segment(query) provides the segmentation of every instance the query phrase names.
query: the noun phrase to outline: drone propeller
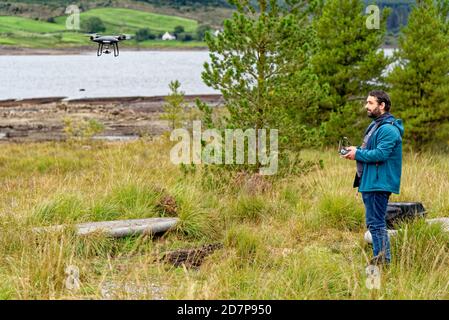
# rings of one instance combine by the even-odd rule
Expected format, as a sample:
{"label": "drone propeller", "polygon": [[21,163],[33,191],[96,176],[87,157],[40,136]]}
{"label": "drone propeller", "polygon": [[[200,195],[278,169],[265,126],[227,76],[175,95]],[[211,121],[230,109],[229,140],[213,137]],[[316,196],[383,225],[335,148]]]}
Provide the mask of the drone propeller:
{"label": "drone propeller", "polygon": [[93,39],[101,36],[101,34],[95,33],[89,33],[84,35],[88,37],[91,39]]}
{"label": "drone propeller", "polygon": [[122,34],[116,37],[120,40],[128,40],[132,39],[132,35],[126,34]]}

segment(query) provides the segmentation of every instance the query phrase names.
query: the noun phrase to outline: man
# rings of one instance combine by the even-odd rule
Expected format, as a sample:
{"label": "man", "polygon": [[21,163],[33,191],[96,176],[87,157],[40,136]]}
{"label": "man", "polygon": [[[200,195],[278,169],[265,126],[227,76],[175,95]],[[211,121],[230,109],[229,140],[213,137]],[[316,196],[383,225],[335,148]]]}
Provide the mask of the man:
{"label": "man", "polygon": [[367,115],[374,120],[368,127],[361,147],[348,146],[349,153],[344,158],[357,161],[357,171],[353,187],[359,187],[358,191],[361,192],[366,212],[366,224],[372,236],[374,257],[370,264],[389,264],[391,260],[390,245],[385,218],[388,201],[391,193],[399,194],[402,165],[402,137],[404,133],[404,128],[400,119],[396,119],[390,114],[391,102],[387,92],[377,90],[370,92],[367,98],[365,107]]}

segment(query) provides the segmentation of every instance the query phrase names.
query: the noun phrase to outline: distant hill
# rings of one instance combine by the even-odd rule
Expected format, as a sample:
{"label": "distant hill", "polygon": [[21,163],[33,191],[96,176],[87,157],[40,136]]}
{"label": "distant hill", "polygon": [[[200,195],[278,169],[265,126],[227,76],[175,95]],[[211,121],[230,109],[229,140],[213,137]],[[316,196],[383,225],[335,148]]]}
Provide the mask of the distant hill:
{"label": "distant hill", "polygon": [[[96,16],[102,20],[108,33],[119,33],[134,34],[140,29],[148,29],[160,38],[160,33],[173,32],[176,26],[182,26],[186,33],[191,33],[195,40],[196,29],[200,25],[207,25],[214,29],[220,28],[224,20],[232,15],[233,9],[229,7],[225,0],[162,0],[62,0],[8,0],[0,2],[0,45],[37,48],[57,48],[75,47],[91,45],[83,34],[69,31],[65,29],[66,16],[65,11],[68,5],[77,4],[81,11],[81,19]],[[205,43],[197,40],[189,41],[174,41],[148,40],[141,42],[133,40],[124,42],[124,46],[145,47],[205,47]]]}
{"label": "distant hill", "polygon": [[[162,15],[152,13],[120,8],[96,8],[83,13],[81,13],[81,20],[91,17],[99,17],[103,22],[106,28],[105,33],[130,33],[134,34],[137,30],[144,28],[148,28],[157,33],[164,32],[172,32],[176,26],[183,26],[186,32],[195,32],[198,26],[198,22],[197,21],[180,17]],[[66,16],[62,16],[55,19],[56,23],[62,26],[65,26]]]}
{"label": "distant hill", "polygon": [[8,0],[0,2],[0,15],[10,15],[19,16],[46,21],[49,19],[64,15],[65,10],[68,5],[75,4],[79,6],[82,11],[87,11],[96,8],[112,8],[112,7],[133,9],[160,14],[182,17],[198,21],[201,24],[206,24],[217,27],[221,26],[224,19],[229,18],[232,14],[232,10],[225,0],[88,0],[80,0],[76,1],[72,0],[49,0],[45,1],[35,0]]}
{"label": "distant hill", "polygon": [[[143,2],[152,4],[177,7],[186,6],[217,6],[230,7],[226,0],[135,0],[135,2]],[[87,1],[60,0],[45,0],[46,5],[64,5],[66,6],[70,4],[82,3]],[[11,3],[15,3],[38,4],[42,4],[44,1],[40,0],[7,0],[2,2]],[[91,2],[96,2],[100,5],[107,6],[113,5],[115,3],[119,3],[122,1],[106,0],[92,0]]]}
{"label": "distant hill", "polygon": [[[66,29],[66,16],[56,17],[50,22],[15,16],[0,16],[0,45],[36,48],[60,48],[86,46],[93,45],[89,41],[84,32],[76,32]],[[167,32],[173,32],[177,26],[182,26],[187,33],[195,33],[199,24],[196,20],[179,17],[158,14],[136,10],[121,8],[97,8],[81,13],[81,20],[91,17],[99,17],[106,28],[105,33],[120,34],[124,33],[134,35],[138,30],[147,28],[157,35]],[[167,42],[160,40],[148,40],[137,43],[136,39],[124,42],[124,46],[155,47],[204,47],[205,43],[198,41],[188,41],[190,42],[176,41]]]}
{"label": "distant hill", "polygon": [[[97,16],[102,19],[106,27],[106,32],[117,33],[133,33],[142,28],[148,28],[157,33],[173,30],[175,26],[182,25],[186,32],[194,32],[199,25],[206,24],[216,29],[221,27],[224,19],[231,17],[233,10],[226,0],[88,0],[48,0],[44,1],[36,0],[5,0],[0,2],[0,26],[0,45],[13,45],[35,47],[62,46],[70,46],[84,44],[86,40],[79,34],[62,30],[65,22],[65,10],[68,5],[76,3],[82,11],[82,17]],[[416,1],[412,0],[363,0],[366,5],[374,3],[382,8],[389,7],[392,11],[387,21],[387,28],[388,32],[385,44],[393,46],[397,44],[397,36],[402,26],[407,24],[409,14]],[[149,43],[140,43],[144,46]],[[170,46],[177,45],[171,42]]]}
{"label": "distant hill", "polygon": [[198,6],[196,7],[205,6],[215,6],[230,7],[230,6],[226,0],[137,0],[137,1],[160,5],[167,5],[175,7],[188,6]]}
{"label": "distant hill", "polygon": [[[49,0],[45,1],[35,0],[8,0],[0,2],[0,14],[17,15],[45,20],[52,16],[59,16],[63,14],[65,8],[70,4],[78,4],[82,10],[87,10],[99,7],[118,7],[136,9],[171,15],[175,15],[196,20],[203,23],[219,26],[225,18],[230,17],[232,9],[227,0],[94,0],[90,1],[84,0]],[[388,31],[392,34],[397,34],[402,26],[406,25],[408,20],[408,16],[412,8],[415,4],[417,0],[363,0],[366,6],[370,4],[377,4],[381,9],[388,7],[392,9],[392,12],[388,19],[387,24]],[[278,0],[283,2],[286,0]]]}

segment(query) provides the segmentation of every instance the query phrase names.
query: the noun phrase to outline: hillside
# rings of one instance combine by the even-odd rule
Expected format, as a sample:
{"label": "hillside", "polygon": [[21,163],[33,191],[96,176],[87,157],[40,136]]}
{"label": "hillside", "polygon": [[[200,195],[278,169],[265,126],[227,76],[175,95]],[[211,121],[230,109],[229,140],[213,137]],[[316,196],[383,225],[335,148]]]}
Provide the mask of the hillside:
{"label": "hillside", "polygon": [[41,33],[45,33],[60,32],[65,30],[65,26],[38,21],[32,20],[27,18],[8,16],[0,16],[0,33],[13,33],[20,32]]}
{"label": "hillside", "polygon": [[[92,45],[88,40],[83,32],[76,32],[65,30],[66,16],[56,17],[53,23],[24,17],[0,16],[0,45],[4,45],[31,48],[61,48],[79,46],[88,46]],[[99,17],[103,22],[106,28],[105,33],[124,33],[134,35],[139,29],[148,28],[153,32],[157,34],[174,31],[175,27],[182,26],[186,32],[194,33],[199,25],[197,21],[190,19],[173,16],[164,15],[123,8],[99,8],[86,11],[81,14],[81,21],[85,20],[91,17]],[[183,41],[164,42],[160,40],[149,40],[137,43],[136,39],[125,42],[124,46],[155,47],[205,47],[204,43],[197,41],[181,42]]]}
{"label": "hillside", "polygon": [[[127,8],[141,11],[187,18],[198,21],[200,23],[208,24],[217,27],[221,25],[224,19],[230,17],[232,13],[232,9],[227,6],[225,0],[208,0],[182,1],[182,6],[180,1],[176,0],[166,0],[162,1],[156,0],[139,1],[131,0],[110,0],[102,1],[96,0],[92,1],[80,0],[75,2],[83,12],[96,8]],[[9,0],[0,2],[0,15],[19,16],[46,21],[50,18],[54,18],[65,14],[65,8],[69,5],[74,3],[74,1],[58,0],[43,1],[29,0]]]}
{"label": "hillside", "polygon": [[[135,9],[190,18],[198,21],[216,26],[221,25],[222,21],[231,15],[232,9],[227,0],[102,0],[87,1],[85,0],[80,0],[75,2],[84,10],[100,7],[118,7]],[[58,16],[63,14],[65,8],[74,1],[69,0],[52,0],[48,1],[28,0],[7,0],[0,3],[0,15],[17,15],[45,20],[50,17]],[[386,7],[391,8],[391,13],[387,20],[388,31],[395,34],[399,32],[400,27],[406,24],[412,7],[416,2],[416,0],[379,0],[374,2],[382,9]],[[373,3],[373,0],[363,0],[366,6]]]}
{"label": "hillside", "polygon": [[[95,16],[101,18],[105,25],[107,33],[120,33],[135,34],[139,29],[148,28],[157,36],[167,31],[173,32],[175,26],[183,26],[186,32],[194,34],[199,25],[208,25],[215,29],[220,28],[224,20],[230,17],[233,11],[226,0],[99,0],[90,1],[80,0],[76,2],[82,12],[81,19]],[[83,36],[77,33],[67,32],[64,27],[65,23],[65,8],[74,1],[68,0],[52,0],[48,1],[26,0],[8,0],[0,2],[0,45],[29,48],[64,48],[90,45]],[[386,7],[392,9],[387,21],[387,36],[384,44],[388,46],[396,46],[399,31],[408,21],[408,16],[415,2],[414,0],[380,0],[375,3],[382,9]],[[197,41],[167,43],[160,41],[153,40],[139,43],[135,41],[128,41],[124,46],[141,47],[205,47],[204,43]],[[371,0],[364,0],[365,4],[370,4]]]}
{"label": "hillside", "polygon": [[[98,17],[102,20],[106,27],[106,33],[133,33],[142,28],[148,28],[153,31],[160,32],[173,31],[175,27],[180,25],[183,26],[186,32],[195,32],[198,26],[198,22],[194,20],[183,18],[138,11],[129,9],[115,8],[100,8],[96,9],[93,9],[81,14],[80,19],[83,20],[93,17]],[[58,25],[64,28],[66,20],[66,16],[62,16],[55,19]]]}

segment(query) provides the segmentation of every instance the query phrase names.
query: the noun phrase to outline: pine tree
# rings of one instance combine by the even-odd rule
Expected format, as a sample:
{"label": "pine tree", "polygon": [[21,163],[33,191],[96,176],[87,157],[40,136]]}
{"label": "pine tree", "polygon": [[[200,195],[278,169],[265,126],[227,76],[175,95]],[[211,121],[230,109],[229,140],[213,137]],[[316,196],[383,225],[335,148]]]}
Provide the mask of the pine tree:
{"label": "pine tree", "polygon": [[411,13],[408,24],[404,29],[399,41],[399,49],[396,53],[397,65],[390,74],[388,80],[392,87],[391,91],[392,107],[396,114],[404,120],[406,141],[419,147],[433,141],[448,138],[449,127],[448,123],[449,117],[449,47],[448,24],[446,19],[449,6],[447,0],[436,2],[432,0],[420,0]]}
{"label": "pine tree", "polygon": [[334,138],[342,134],[349,135],[360,135],[359,131],[365,124],[366,113],[363,113],[360,102],[354,103],[354,99],[365,97],[370,90],[381,86],[383,82],[382,73],[390,61],[380,49],[386,32],[386,21],[388,10],[381,13],[379,29],[369,29],[366,24],[367,18],[363,1],[359,0],[327,0],[322,8],[322,12],[316,17],[314,24],[319,40],[319,50],[312,60],[316,72],[319,76],[321,82],[329,84],[330,90],[330,98],[327,103],[320,106],[321,113],[323,121],[329,120],[326,126],[327,135]]}
{"label": "pine tree", "polygon": [[266,128],[279,130],[280,146],[291,148],[297,147],[310,138],[305,136],[316,123],[319,102],[325,94],[310,66],[310,59],[316,46],[315,34],[310,26],[306,8],[306,1],[299,0],[287,1],[286,6],[280,6],[276,0],[258,0],[256,4],[246,0],[229,1],[238,9],[231,19],[225,21],[224,30],[216,38],[208,32],[206,39],[210,52],[211,62],[205,64],[205,70],[202,76],[205,83],[213,88],[221,91],[226,102],[226,106],[229,112],[228,126],[244,129],[251,128],[257,129]]}
{"label": "pine tree", "polygon": [[184,119],[184,110],[186,106],[184,97],[185,93],[179,90],[181,86],[180,82],[177,80],[170,82],[169,86],[170,90],[170,94],[165,98],[165,102],[166,102],[163,106],[164,113],[159,117],[163,120],[168,120],[171,130],[182,127],[182,123]]}

